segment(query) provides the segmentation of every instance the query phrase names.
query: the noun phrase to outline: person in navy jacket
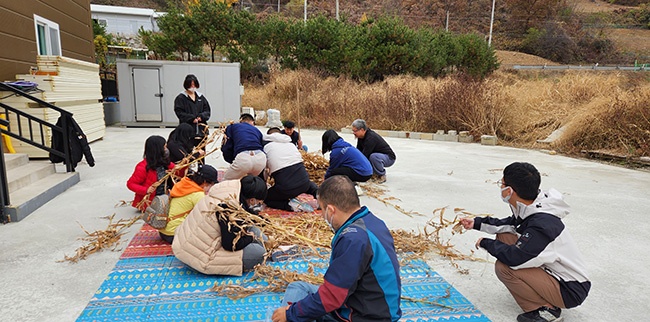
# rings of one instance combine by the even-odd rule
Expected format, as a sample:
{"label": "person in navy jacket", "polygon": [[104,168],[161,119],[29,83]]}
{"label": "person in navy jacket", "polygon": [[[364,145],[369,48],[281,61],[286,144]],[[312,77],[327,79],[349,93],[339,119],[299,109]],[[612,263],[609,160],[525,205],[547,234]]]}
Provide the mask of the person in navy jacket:
{"label": "person in navy jacket", "polygon": [[369,180],[374,172],[368,159],[357,149],[347,142],[342,139],[335,131],[330,129],[325,132],[322,137],[322,153],[324,154],[330,151],[330,164],[325,175],[325,179],[335,175],[344,175],[348,177],[353,181],[358,182],[365,182]]}
{"label": "person in navy jacket", "polygon": [[335,233],[331,245],[331,254],[329,266],[324,276],[324,283],[318,286],[302,282],[294,282],[287,287],[282,306],[274,311],[272,318],[273,322],[322,320],[326,321],[398,321],[402,313],[400,307],[401,285],[398,260],[395,251],[393,238],[385,223],[369,211],[365,206],[361,207],[352,181],[347,176],[335,175],[324,181],[318,190],[318,202],[322,210],[322,216]]}
{"label": "person in navy jacket", "polygon": [[504,284],[524,312],[517,317],[517,322],[538,322],[559,320],[562,308],[572,308],[581,305],[589,293],[591,285],[586,273],[586,266],[577,247],[562,220],[569,212],[569,206],[563,201],[562,194],[554,189],[539,191],[541,180],[539,172],[531,163],[515,162],[505,167],[500,184],[502,200],[510,206],[512,216],[501,219],[490,217],[463,218],[459,221],[467,229],[474,229],[497,235],[495,239],[479,238],[475,245],[486,250],[497,259],[495,266],[496,275]]}
{"label": "person in navy jacket", "polygon": [[240,122],[226,126],[224,141],[221,148],[224,160],[231,164],[224,174],[224,180],[238,180],[247,175],[257,176],[265,169],[267,160],[263,148],[262,133],[255,127],[253,116],[247,113],[240,115]]}

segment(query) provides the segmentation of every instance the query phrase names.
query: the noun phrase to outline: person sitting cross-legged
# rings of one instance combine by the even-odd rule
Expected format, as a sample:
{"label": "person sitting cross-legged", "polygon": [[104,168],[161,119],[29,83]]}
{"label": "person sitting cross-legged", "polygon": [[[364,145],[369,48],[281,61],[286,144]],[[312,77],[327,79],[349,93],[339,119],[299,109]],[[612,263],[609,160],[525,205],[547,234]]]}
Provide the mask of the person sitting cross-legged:
{"label": "person sitting cross-legged", "polygon": [[402,314],[400,306],[401,287],[399,262],[396,256],[393,237],[384,222],[373,214],[364,206],[360,206],[360,202],[353,183],[347,176],[335,175],[324,181],[318,190],[318,202],[322,210],[321,215],[335,233],[332,242],[331,257],[321,285],[315,285],[304,282],[294,282],[288,285],[283,300],[283,306],[275,310],[272,316],[272,322],[297,321],[398,321]]}
{"label": "person sitting cross-legged", "polygon": [[[226,203],[238,200],[247,212],[256,214],[259,210],[267,192],[266,184],[260,177],[248,175],[240,180],[230,180],[221,182],[212,186],[206,196],[200,200],[176,230],[172,246],[173,253],[183,263],[204,274],[241,276],[243,272],[252,270],[255,266],[264,262],[265,249],[263,242],[266,238],[259,227],[253,226],[247,228],[245,232],[221,218],[220,214],[215,206]],[[241,219],[234,219],[239,223]]]}

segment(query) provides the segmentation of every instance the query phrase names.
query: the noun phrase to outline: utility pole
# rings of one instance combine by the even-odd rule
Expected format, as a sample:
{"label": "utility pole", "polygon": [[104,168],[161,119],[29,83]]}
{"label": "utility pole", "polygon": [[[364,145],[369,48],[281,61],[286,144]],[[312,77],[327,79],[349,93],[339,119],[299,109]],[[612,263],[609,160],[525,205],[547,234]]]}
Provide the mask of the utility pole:
{"label": "utility pole", "polygon": [[494,18],[495,6],[495,0],[493,0],[492,3],[491,18],[490,23],[489,36],[488,43],[488,47],[491,47],[492,35]]}
{"label": "utility pole", "polygon": [[339,0],[336,0],[336,20],[339,21],[340,21],[339,12]]}
{"label": "utility pole", "polygon": [[445,31],[448,32],[449,18],[449,12],[447,9],[446,18]]}
{"label": "utility pole", "polygon": [[278,3],[277,12],[280,13],[280,0],[278,0]]}

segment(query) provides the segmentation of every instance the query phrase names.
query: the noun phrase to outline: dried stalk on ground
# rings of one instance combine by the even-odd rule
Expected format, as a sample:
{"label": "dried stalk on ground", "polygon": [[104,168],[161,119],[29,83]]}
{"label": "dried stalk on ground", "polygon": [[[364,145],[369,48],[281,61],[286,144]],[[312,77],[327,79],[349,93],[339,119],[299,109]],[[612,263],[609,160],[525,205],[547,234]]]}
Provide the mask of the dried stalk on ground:
{"label": "dried stalk on ground", "polygon": [[315,274],[314,266],[309,263],[307,273],[298,273],[294,271],[271,267],[272,266],[259,265],[255,267],[254,274],[252,278],[246,281],[241,285],[213,285],[211,290],[216,292],[221,296],[226,296],[233,300],[244,298],[252,294],[263,292],[273,292],[278,293],[283,292],[290,283],[297,281],[302,281],[317,285],[323,284],[323,274]]}
{"label": "dried stalk on ground", "polygon": [[86,236],[81,238],[80,239],[88,243],[87,244],[78,248],[74,256],[65,256],[64,260],[60,260],[59,262],[68,261],[74,263],[85,259],[90,255],[105,249],[115,250],[125,232],[125,229],[131,226],[141,218],[137,217],[129,219],[121,219],[114,223],[113,222],[115,214],[112,215],[104,218],[109,220],[108,227],[104,230],[98,230],[91,233],[80,225]]}
{"label": "dried stalk on ground", "polygon": [[368,182],[359,185],[367,196],[378,200],[384,204],[388,206],[392,207],[398,211],[412,218],[414,214],[415,215],[420,216],[425,216],[417,211],[408,211],[396,204],[391,202],[393,200],[399,200],[398,198],[392,197],[383,197],[387,190],[385,189],[374,182]]}
{"label": "dried stalk on ground", "polygon": [[[455,216],[453,220],[449,220],[444,217],[446,207],[434,209],[433,213],[434,217],[427,222],[427,225],[424,229],[425,235],[433,237],[431,238],[437,253],[450,261],[451,265],[455,268],[462,274],[468,274],[469,271],[460,267],[460,265],[455,261],[460,260],[482,261],[483,260],[474,256],[474,252],[472,249],[470,255],[466,255],[457,250],[451,242],[451,238],[446,239],[440,234],[445,230],[451,226],[451,235],[464,233],[464,229],[460,223],[459,216],[462,216],[472,218],[477,216],[469,212],[468,212],[461,208],[454,208]],[[428,234],[427,230],[428,227],[433,227],[433,232]],[[435,222],[436,214],[438,214],[438,222]]]}
{"label": "dried stalk on ground", "polygon": [[307,247],[316,253],[319,253],[319,248],[329,248],[332,235],[330,231],[323,228],[322,220],[319,216],[307,213],[294,215],[290,218],[285,218],[252,214],[243,209],[239,201],[232,196],[223,203],[214,205],[208,213],[217,215],[222,220],[227,221],[229,230],[236,227],[239,231],[233,243],[237,243],[242,235],[252,235],[247,231],[254,226],[260,228],[269,239],[265,246],[272,249],[280,245],[297,245]]}
{"label": "dried stalk on ground", "polygon": [[440,300],[449,298],[451,295],[451,286],[449,286],[445,291],[445,295],[438,297],[434,299],[425,298],[421,298],[421,299],[402,296],[401,297],[402,300],[418,303],[422,303],[422,304],[438,306],[449,309],[454,309],[453,307],[442,304],[438,302]]}

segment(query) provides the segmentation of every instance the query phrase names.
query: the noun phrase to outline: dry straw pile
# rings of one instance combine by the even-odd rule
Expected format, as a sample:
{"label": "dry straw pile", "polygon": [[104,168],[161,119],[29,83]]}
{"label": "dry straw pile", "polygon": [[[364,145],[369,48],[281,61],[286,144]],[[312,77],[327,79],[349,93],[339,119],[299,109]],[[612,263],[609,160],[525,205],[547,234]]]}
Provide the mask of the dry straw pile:
{"label": "dry straw pile", "polygon": [[[454,75],[439,79],[405,76],[394,76],[373,84],[360,83],[343,77],[323,79],[308,71],[285,71],[272,74],[269,84],[262,86],[251,85],[243,99],[243,104],[257,108],[273,107],[281,110],[283,118],[297,120],[302,126],[322,128],[339,128],[349,125],[352,120],[362,116],[376,129],[434,132],[438,130],[468,130],[477,138],[483,134],[496,134],[502,142],[515,146],[553,148],[566,153],[576,153],[582,150],[606,150],[632,156],[650,156],[650,83],[648,73],[577,71],[556,72],[544,71],[533,72],[499,71],[481,82]],[[536,143],[561,127],[565,127],[564,135],[553,145],[549,146]]]}

